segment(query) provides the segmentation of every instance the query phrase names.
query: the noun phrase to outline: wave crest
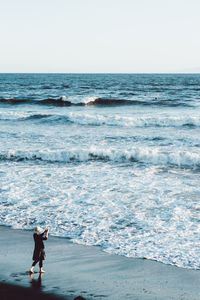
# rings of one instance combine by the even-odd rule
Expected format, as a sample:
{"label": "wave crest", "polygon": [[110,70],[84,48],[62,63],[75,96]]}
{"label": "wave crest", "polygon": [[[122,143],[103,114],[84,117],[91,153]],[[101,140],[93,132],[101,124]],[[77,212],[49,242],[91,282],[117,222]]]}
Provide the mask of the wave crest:
{"label": "wave crest", "polygon": [[108,150],[92,147],[88,150],[77,149],[66,151],[53,151],[48,149],[46,150],[31,151],[11,150],[6,152],[0,153],[0,160],[21,161],[41,161],[51,163],[61,163],[78,162],[97,161],[126,163],[127,162],[134,162],[145,163],[155,165],[166,166],[171,166],[191,168],[200,168],[200,153],[192,153],[189,151],[162,151],[158,148],[146,148],[136,147],[129,150],[123,151],[118,150],[113,148]]}
{"label": "wave crest", "polygon": [[105,98],[101,98],[91,97],[92,100],[87,99],[86,102],[83,98],[83,102],[75,103],[72,102],[68,100],[66,96],[62,96],[59,98],[49,98],[40,100],[34,99],[30,99],[2,98],[0,99],[0,103],[5,104],[17,105],[18,104],[38,104],[43,105],[64,106],[69,106],[73,105],[80,106],[103,106],[108,105],[106,106],[130,105],[134,105],[155,106],[166,106],[170,107],[183,106],[191,107],[191,105],[181,102],[174,101],[170,99],[168,100],[153,99],[145,101],[143,100],[129,100],[125,99]]}

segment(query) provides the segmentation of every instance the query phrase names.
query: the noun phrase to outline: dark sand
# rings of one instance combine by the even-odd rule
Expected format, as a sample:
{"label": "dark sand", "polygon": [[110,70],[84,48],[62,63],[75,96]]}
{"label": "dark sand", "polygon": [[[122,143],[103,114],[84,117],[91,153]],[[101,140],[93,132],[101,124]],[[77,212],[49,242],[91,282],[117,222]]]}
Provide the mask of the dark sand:
{"label": "dark sand", "polygon": [[[183,269],[148,260],[127,258],[115,255],[110,255],[104,252],[98,247],[89,247],[72,244],[69,240],[50,236],[47,242],[45,242],[47,257],[44,263],[45,274],[40,278],[38,273],[34,273],[31,279],[28,271],[32,262],[33,243],[32,232],[19,230],[14,230],[0,225],[0,300],[21,299],[45,299],[54,300],[53,296],[58,296],[65,299],[71,300],[81,296],[88,300],[93,299],[105,299],[112,300],[131,299],[148,300],[153,299],[200,300],[200,271]],[[38,272],[38,265],[34,270]],[[13,284],[9,287],[7,284]],[[27,287],[23,290],[21,287]]]}
{"label": "dark sand", "polygon": [[3,283],[0,283],[0,299],[3,300],[12,300],[16,299],[25,300],[62,300],[63,298],[48,294],[45,294],[41,292],[36,288],[32,288],[22,287],[16,285]]}

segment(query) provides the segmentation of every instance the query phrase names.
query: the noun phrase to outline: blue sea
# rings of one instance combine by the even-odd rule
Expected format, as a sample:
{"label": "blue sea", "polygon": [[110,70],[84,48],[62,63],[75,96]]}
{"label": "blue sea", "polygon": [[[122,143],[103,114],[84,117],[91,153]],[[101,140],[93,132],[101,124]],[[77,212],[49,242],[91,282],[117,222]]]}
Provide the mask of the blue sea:
{"label": "blue sea", "polygon": [[193,74],[18,74],[0,74],[0,224],[26,230],[33,229],[37,224],[44,228],[48,227],[52,235],[68,238],[73,242],[85,245],[95,245],[110,253],[130,257],[152,259],[160,262],[190,269],[200,269],[200,244],[199,239],[200,227],[200,74]]}

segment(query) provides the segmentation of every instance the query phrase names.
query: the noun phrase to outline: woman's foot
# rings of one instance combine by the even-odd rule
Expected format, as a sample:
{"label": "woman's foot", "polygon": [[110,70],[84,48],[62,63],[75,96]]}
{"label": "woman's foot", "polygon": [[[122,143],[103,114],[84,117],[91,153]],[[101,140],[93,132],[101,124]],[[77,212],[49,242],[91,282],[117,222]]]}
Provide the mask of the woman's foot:
{"label": "woman's foot", "polygon": [[41,268],[40,271],[40,273],[45,273],[46,271]]}
{"label": "woman's foot", "polygon": [[34,272],[34,267],[32,266],[30,270],[30,273],[33,274]]}

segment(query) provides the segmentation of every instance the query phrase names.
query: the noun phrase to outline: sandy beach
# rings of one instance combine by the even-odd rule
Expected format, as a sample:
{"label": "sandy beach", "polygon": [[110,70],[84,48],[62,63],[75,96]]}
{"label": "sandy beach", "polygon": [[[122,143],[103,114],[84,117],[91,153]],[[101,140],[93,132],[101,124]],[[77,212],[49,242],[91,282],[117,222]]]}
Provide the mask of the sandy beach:
{"label": "sandy beach", "polygon": [[[124,299],[177,299],[190,300],[199,299],[200,295],[200,289],[199,285],[200,277],[200,272],[196,270],[183,269],[149,260],[128,258],[115,255],[111,255],[101,251],[99,247],[90,247],[73,244],[69,240],[50,236],[46,244],[47,259],[44,264],[45,274],[40,278],[39,273],[35,273],[31,278],[28,271],[32,262],[33,241],[31,231],[14,230],[7,227],[0,226],[0,241],[1,245],[0,252],[0,290],[5,299],[12,299],[5,296],[10,289],[4,284],[10,284],[30,289],[22,290],[33,296],[36,292],[39,298],[48,294],[47,298],[40,299],[54,299],[50,297],[56,296],[71,300],[77,297],[82,297],[88,300],[93,299],[107,299],[111,300]],[[15,287],[14,292],[15,296],[13,299],[23,299],[20,295],[22,289]],[[38,266],[34,270],[38,272]]]}

